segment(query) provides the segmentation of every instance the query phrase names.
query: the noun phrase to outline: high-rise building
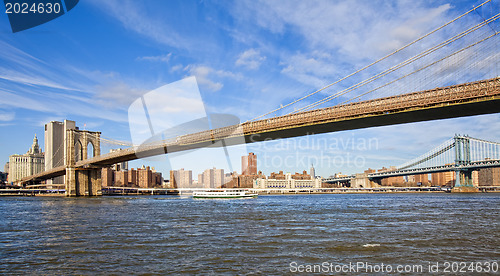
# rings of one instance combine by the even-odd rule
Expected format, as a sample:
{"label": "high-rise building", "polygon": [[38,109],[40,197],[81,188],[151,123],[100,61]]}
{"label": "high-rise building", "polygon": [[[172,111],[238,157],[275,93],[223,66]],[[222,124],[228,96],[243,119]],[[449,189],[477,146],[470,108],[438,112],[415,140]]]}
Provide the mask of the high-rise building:
{"label": "high-rise building", "polygon": [[101,173],[102,185],[104,187],[114,186],[114,172],[111,168],[107,167],[105,168],[103,168]]}
{"label": "high-rise building", "polygon": [[198,184],[204,188],[222,188],[226,181],[224,171],[223,169],[219,169],[213,168],[211,169],[206,169],[203,173],[198,176]]}
{"label": "high-rise building", "polygon": [[[405,180],[403,176],[395,176],[391,177],[387,177],[382,179],[381,182],[381,186],[404,186]],[[396,170],[396,167],[393,167],[387,168],[384,167],[381,169],[377,171],[380,172],[391,171]]]}
{"label": "high-rise building", "polygon": [[5,166],[4,167],[4,172],[7,173],[9,172],[9,162],[6,162]]}
{"label": "high-rise building", "polygon": [[250,152],[248,156],[242,156],[242,175],[256,175],[257,173],[257,156],[252,152]]}
{"label": "high-rise building", "polygon": [[237,176],[236,172],[231,173],[230,171],[229,173],[225,173],[224,178],[224,184],[226,184],[232,181],[233,180],[233,176]]}
{"label": "high-rise building", "polygon": [[235,172],[227,174],[226,175],[225,180],[226,178],[224,185],[221,187],[226,188],[253,188],[254,184],[254,180],[258,179],[265,178],[265,177],[260,170],[257,175],[239,175]]}
{"label": "high-rise building", "polygon": [[217,169],[213,168],[214,172],[214,188],[221,188],[225,183],[225,179],[224,170],[222,169]]}
{"label": "high-rise building", "polygon": [[456,177],[455,176],[455,172],[453,171],[448,171],[446,172],[432,173],[431,175],[431,179],[432,185],[437,186],[454,186]]}
{"label": "high-rise building", "polygon": [[137,181],[138,181],[137,185],[142,188],[150,188],[152,187],[151,183],[152,185],[153,176],[149,166],[145,167],[144,168],[144,164],[140,169],[137,170]]}
{"label": "high-rise building", "polygon": [[498,168],[483,168],[479,170],[478,175],[478,185],[481,186],[500,186],[500,168],[496,167]]}
{"label": "high-rise building", "polygon": [[315,169],[312,163],[311,166],[310,171],[310,175],[312,178],[316,178],[315,171]]}
{"label": "high-rise building", "polygon": [[429,175],[427,174],[416,174],[418,175],[414,175],[414,183],[417,185],[428,186],[429,184]]}
{"label": "high-rise building", "polygon": [[203,173],[199,174],[198,175],[197,181],[198,183],[198,187],[202,188],[203,186],[204,188],[203,179]]}
{"label": "high-rise building", "polygon": [[170,187],[175,188],[186,188],[191,187],[193,182],[192,177],[192,171],[190,170],[184,170],[184,168],[183,168],[179,170],[171,170],[170,173]]}
{"label": "high-rise building", "polygon": [[214,174],[214,170],[210,169],[206,169],[203,173],[203,178],[202,176],[203,182],[203,187],[206,188],[213,188],[215,187]]}
{"label": "high-rise building", "polygon": [[405,180],[405,184],[407,187],[411,187],[428,186],[430,185],[428,177],[430,176],[427,174],[416,174],[414,175],[410,175],[404,176]]}
{"label": "high-rise building", "polygon": [[477,171],[472,171],[471,175],[472,181],[473,186],[479,186],[479,171],[475,170]]}
{"label": "high-rise building", "polygon": [[128,186],[128,171],[122,170],[118,171],[115,171],[114,174],[115,178],[114,179],[115,182],[115,186],[124,187]]}
{"label": "high-rise building", "polygon": [[[66,163],[67,150],[65,146],[66,135],[66,130],[71,129],[77,129],[75,121],[68,120],[64,120],[64,122],[52,121],[45,125],[45,169],[46,171],[59,166],[64,166]],[[52,179],[47,180],[47,184],[64,184],[64,176],[60,176]]]}
{"label": "high-rise building", "polygon": [[18,155],[11,155],[9,158],[9,169],[8,182],[14,182],[24,177],[43,172],[45,167],[44,162],[44,154],[38,144],[38,140],[36,134],[31,147],[26,154]]}
{"label": "high-rise building", "polygon": [[133,168],[132,167],[129,171],[128,176],[128,183],[137,183],[137,173],[135,169]]}
{"label": "high-rise building", "polygon": [[133,169],[126,171],[122,170],[120,171],[116,171],[111,168],[103,168],[101,174],[102,182],[102,186],[111,186],[134,187],[146,188],[161,187],[163,184],[163,178],[161,173],[155,171],[155,169],[153,168],[142,166],[142,168],[137,169]]}

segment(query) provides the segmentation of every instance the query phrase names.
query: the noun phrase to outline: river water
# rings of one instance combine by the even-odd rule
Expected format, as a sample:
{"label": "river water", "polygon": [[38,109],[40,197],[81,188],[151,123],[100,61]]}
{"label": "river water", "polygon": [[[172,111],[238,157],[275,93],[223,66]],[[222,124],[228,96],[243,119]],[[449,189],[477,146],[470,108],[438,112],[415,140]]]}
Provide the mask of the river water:
{"label": "river water", "polygon": [[[260,196],[255,199],[203,200],[174,196],[136,196],[87,198],[43,197],[0,197],[0,274],[44,275],[149,274],[278,275],[310,270],[308,274],[321,266],[322,272],[336,274],[351,265],[349,274],[387,274],[380,270],[384,264],[391,266],[392,272],[399,266],[422,265],[423,271],[407,271],[411,274],[429,274],[429,265],[437,264],[442,274],[447,262],[449,266],[457,262],[478,262],[484,267],[500,263],[500,194],[340,194],[334,195],[308,195]],[[372,271],[362,270],[361,263],[372,266]],[[361,266],[353,270],[353,263]]]}

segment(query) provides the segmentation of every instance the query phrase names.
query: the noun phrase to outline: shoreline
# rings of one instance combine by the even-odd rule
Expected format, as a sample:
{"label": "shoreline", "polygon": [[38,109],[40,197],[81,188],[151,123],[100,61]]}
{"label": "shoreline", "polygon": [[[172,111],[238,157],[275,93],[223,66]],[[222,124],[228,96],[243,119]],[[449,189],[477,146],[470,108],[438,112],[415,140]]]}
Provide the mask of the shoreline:
{"label": "shoreline", "polygon": [[[255,192],[260,196],[266,196],[281,195],[285,196],[292,195],[325,195],[330,194],[334,195],[341,194],[481,194],[496,193],[500,193],[500,186],[498,189],[489,191],[482,191],[470,193],[453,193],[442,191],[349,191],[315,192],[261,192],[263,191]],[[107,194],[100,196],[91,196],[94,197],[105,197],[128,196],[149,196],[153,195],[178,196],[191,196],[193,193],[166,194],[134,193],[122,193],[118,194]],[[2,193],[0,197],[66,197],[66,194],[47,194],[41,193],[37,194],[19,193]]]}

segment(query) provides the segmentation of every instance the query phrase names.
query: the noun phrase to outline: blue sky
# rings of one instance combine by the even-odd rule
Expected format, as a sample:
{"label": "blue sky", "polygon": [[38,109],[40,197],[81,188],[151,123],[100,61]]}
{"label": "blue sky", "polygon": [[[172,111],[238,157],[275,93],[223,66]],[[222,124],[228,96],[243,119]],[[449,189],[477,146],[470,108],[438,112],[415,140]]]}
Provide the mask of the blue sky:
{"label": "blue sky", "polygon": [[[190,76],[196,76],[206,112],[233,114],[246,121],[303,96],[337,80],[365,66],[476,6],[483,1],[235,1],[109,1],[83,0],[66,15],[32,29],[13,34],[3,7],[0,22],[0,160],[2,167],[10,154],[26,153],[36,132],[43,146],[43,125],[52,120],[74,119],[79,127],[102,132],[102,136],[131,142],[127,112],[129,105],[146,92]],[[318,174],[325,176],[338,172],[353,173],[369,168],[397,165],[422,154],[458,133],[498,142],[500,133],[499,114],[479,116],[341,132],[248,145],[238,148],[238,152],[256,152],[260,169],[267,173],[280,170],[292,172],[306,170],[314,163]],[[472,48],[430,72],[420,74],[398,86],[379,91],[372,98],[454,83],[498,76],[499,47],[498,38],[494,37],[478,49]],[[495,1],[420,44],[363,72],[354,78],[315,95],[292,109],[323,98],[377,73],[447,37],[453,31],[462,30],[498,12],[499,2]],[[200,162],[195,153],[181,165],[194,171],[194,175],[211,166],[222,167],[216,162]],[[162,161],[140,160],[131,162],[131,166],[152,165],[168,176],[169,165]],[[341,103],[347,96],[328,103]],[[233,169],[240,171],[240,164],[235,162]],[[495,21],[490,27],[499,30]],[[481,36],[492,31],[485,28]]]}

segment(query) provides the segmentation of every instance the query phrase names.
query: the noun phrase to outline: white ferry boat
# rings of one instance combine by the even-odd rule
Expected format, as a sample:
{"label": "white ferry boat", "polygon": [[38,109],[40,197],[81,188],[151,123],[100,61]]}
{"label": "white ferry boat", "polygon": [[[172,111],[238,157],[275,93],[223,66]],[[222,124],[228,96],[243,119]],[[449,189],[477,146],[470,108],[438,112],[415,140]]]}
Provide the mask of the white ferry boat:
{"label": "white ferry boat", "polygon": [[211,190],[197,191],[193,192],[193,198],[248,198],[253,198],[258,196],[259,195],[255,193],[251,193],[247,190],[243,189],[209,189]]}

